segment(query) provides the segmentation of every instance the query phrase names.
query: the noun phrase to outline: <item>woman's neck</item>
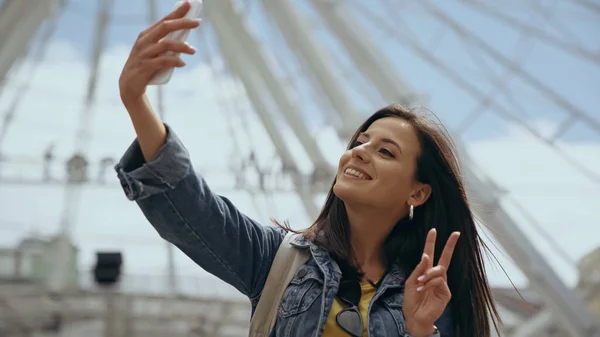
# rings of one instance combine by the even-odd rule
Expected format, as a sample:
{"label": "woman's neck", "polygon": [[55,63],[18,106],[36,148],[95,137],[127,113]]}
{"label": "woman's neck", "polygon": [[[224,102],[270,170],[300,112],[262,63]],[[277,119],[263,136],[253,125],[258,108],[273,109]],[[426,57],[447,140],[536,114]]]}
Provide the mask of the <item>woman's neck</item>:
{"label": "woman's neck", "polygon": [[[397,221],[396,217],[389,216],[385,217],[391,213],[375,209],[359,209],[346,207],[346,210],[349,224],[351,245],[357,265],[366,275],[371,281],[377,281],[382,275],[386,268],[387,263],[384,252],[384,242],[395,225]],[[376,280],[372,280],[375,276]]]}

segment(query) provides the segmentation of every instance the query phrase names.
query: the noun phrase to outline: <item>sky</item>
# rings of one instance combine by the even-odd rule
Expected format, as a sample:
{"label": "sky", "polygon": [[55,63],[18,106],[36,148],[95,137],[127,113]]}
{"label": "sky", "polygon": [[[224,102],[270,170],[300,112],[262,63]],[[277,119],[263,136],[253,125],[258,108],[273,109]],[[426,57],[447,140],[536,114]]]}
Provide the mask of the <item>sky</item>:
{"label": "sky", "polygon": [[[369,30],[369,34],[381,48],[381,57],[387,57],[413,89],[422,95],[425,107],[436,113],[450,130],[457,130],[471,111],[482,111],[481,117],[465,132],[457,134],[479,169],[507,192],[501,201],[518,225],[560,277],[569,285],[576,283],[575,261],[600,245],[600,233],[596,210],[600,204],[600,186],[566,163],[558,154],[516,124],[503,121],[492,109],[479,107],[478,100],[412,49],[384,32],[389,28],[397,36],[406,35],[423,42],[429,52],[486,95],[494,89],[476,61],[483,58],[493,75],[510,90],[509,95],[496,94],[496,104],[519,116],[543,135],[550,135],[567,116],[564,109],[532,88],[516,71],[508,77],[503,68],[453,35],[449,28],[414,2],[403,2],[397,14],[391,14],[382,6],[369,9],[375,13],[397,15],[376,25],[355,1],[348,1],[348,8]],[[223,61],[206,50],[197,37],[211,29],[203,26],[188,39],[193,44],[200,45],[198,56],[186,57],[187,67],[176,71],[170,83],[165,87],[165,118],[188,147],[194,164],[217,193],[230,197],[243,212],[267,225],[270,217],[289,221],[298,229],[311,223],[296,196],[287,192],[258,197],[255,204],[250,193],[234,190],[234,178],[229,171],[233,159],[254,149],[262,166],[274,169],[274,148],[236,80],[201,62],[203,56],[212,55],[211,65],[221,70]],[[10,159],[0,173],[8,177],[40,177],[42,152],[53,142],[58,158],[67,158],[74,150],[75,134],[83,111],[95,11],[94,3],[78,0],[67,7],[42,61],[27,60],[11,78],[0,96],[0,118],[5,114],[22,84],[31,85],[21,101],[12,125],[0,149]],[[136,206],[125,198],[111,169],[103,174],[107,184],[87,186],[79,198],[73,230],[82,270],[92,268],[97,250],[122,250],[125,255],[125,271],[128,282],[155,289],[164,285],[167,259],[164,244]],[[574,106],[599,121],[600,62],[591,62],[530,37],[519,39],[519,31],[480,15],[458,2],[446,2],[442,11],[487,42]],[[87,154],[93,164],[92,176],[99,175],[96,164],[104,157],[118,159],[135,136],[118,94],[118,76],[135,38],[146,23],[142,1],[118,2],[101,65],[97,97],[92,107],[91,146]],[[14,246],[25,234],[50,235],[57,232],[64,203],[64,188],[56,185],[11,185],[0,181],[0,246]],[[290,56],[278,48],[277,32],[271,31],[258,2],[240,2],[250,25],[267,51],[290,66],[288,82],[301,88],[292,95],[329,163],[334,166],[344,146],[326,120],[304,75]],[[566,41],[577,42],[590,50],[598,50],[599,19],[568,2],[542,1],[548,7],[556,6],[551,20],[539,18],[539,14],[524,3],[507,4],[502,10]],[[353,92],[352,99],[364,117],[384,103],[372,95],[362,75],[332,41],[330,35],[309,8],[301,8],[317,37],[327,42],[338,76],[345,79],[340,85]],[[556,143],[569,155],[600,177],[600,134],[578,122]],[[186,288],[211,288],[230,294],[230,289],[207,275],[183,254],[176,252],[177,272]],[[492,249],[511,280],[520,287],[526,284],[525,278],[501,247]],[[292,154],[303,172],[312,167],[296,138],[289,136]],[[510,286],[510,281],[495,263],[489,263],[489,277],[494,286]],[[63,169],[61,162],[51,168],[59,176]],[[164,15],[171,8],[164,3],[159,12]],[[285,135],[292,134],[288,126],[280,125]],[[482,231],[490,235],[498,230],[491,228]],[[230,128],[244,131],[231,136]],[[155,101],[155,91],[152,87],[148,94]],[[514,100],[524,111],[516,111]],[[283,182],[279,186],[289,189],[289,183]],[[487,241],[497,245],[493,237]]]}

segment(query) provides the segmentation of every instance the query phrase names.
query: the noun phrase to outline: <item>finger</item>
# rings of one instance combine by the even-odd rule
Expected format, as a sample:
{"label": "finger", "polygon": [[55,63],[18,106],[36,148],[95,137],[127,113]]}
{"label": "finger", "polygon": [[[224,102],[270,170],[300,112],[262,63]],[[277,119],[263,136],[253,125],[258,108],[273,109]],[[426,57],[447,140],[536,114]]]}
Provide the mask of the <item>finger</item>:
{"label": "finger", "polygon": [[145,30],[143,31],[141,35],[146,35],[150,32],[162,22],[168,21],[184,17],[189,10],[190,8],[190,4],[188,1],[184,1],[182,5],[177,7],[171,12],[161,19],[153,24]]}
{"label": "finger", "polygon": [[166,21],[174,19],[183,17],[186,15],[189,10],[191,6],[189,2],[190,1],[183,1],[183,3],[168,14],[159,21]]}
{"label": "finger", "polygon": [[454,250],[456,246],[458,240],[460,236],[460,232],[453,232],[450,236],[445,246],[440,258],[438,262],[438,265],[444,266],[447,270],[449,267]]}
{"label": "finger", "polygon": [[418,277],[422,275],[428,270],[428,266],[430,259],[430,257],[425,254],[423,254],[420,262],[415,268],[412,273],[407,280],[406,283],[416,285],[418,282]]}
{"label": "finger", "polygon": [[196,52],[195,48],[184,42],[171,40],[163,40],[150,46],[139,54],[142,59],[155,57],[169,51],[176,53],[194,54]]}
{"label": "finger", "polygon": [[186,64],[180,57],[172,55],[164,55],[166,56],[161,56],[143,61],[143,65],[146,70],[151,71],[155,71],[167,68],[176,67],[182,67]]}
{"label": "finger", "polygon": [[442,277],[445,281],[446,280],[447,276],[445,267],[439,265],[437,266],[425,271],[425,273],[418,277],[417,281],[423,284],[425,284],[431,280],[438,277]]}
{"label": "finger", "polygon": [[428,269],[432,267],[433,265],[433,261],[435,250],[435,244],[436,240],[437,232],[435,228],[432,228],[428,233],[426,239],[424,250],[424,254],[425,254],[432,258],[430,260],[430,264]]}
{"label": "finger", "polygon": [[443,277],[437,277],[433,279],[421,286],[417,288],[417,291],[425,291],[434,289],[438,288],[447,287],[446,279],[445,281]]}
{"label": "finger", "polygon": [[151,43],[156,42],[164,38],[168,34],[175,31],[187,29],[192,29],[198,27],[200,23],[200,20],[185,18],[176,18],[178,19],[169,20],[160,22],[150,31],[144,36],[140,38],[139,43],[143,45]]}

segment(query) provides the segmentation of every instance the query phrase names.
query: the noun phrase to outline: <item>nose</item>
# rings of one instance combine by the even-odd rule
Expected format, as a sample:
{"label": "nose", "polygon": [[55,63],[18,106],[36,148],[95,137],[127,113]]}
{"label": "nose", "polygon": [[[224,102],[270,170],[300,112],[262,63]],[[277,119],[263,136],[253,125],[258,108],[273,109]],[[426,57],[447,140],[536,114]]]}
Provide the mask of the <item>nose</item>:
{"label": "nose", "polygon": [[362,162],[369,162],[370,160],[370,156],[367,149],[366,148],[366,144],[362,144],[362,145],[354,147],[352,150],[352,158],[357,159]]}

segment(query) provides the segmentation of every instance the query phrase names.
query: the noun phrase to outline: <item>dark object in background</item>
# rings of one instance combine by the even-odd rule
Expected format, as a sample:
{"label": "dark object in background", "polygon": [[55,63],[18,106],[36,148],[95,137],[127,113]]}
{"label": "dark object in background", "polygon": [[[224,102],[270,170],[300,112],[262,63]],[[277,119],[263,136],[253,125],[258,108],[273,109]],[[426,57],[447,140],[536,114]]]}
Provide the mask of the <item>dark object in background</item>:
{"label": "dark object in background", "polygon": [[122,256],[120,252],[96,252],[97,259],[96,264],[94,270],[94,277],[95,281],[98,285],[105,286],[109,286],[118,283],[121,275],[122,260]]}

